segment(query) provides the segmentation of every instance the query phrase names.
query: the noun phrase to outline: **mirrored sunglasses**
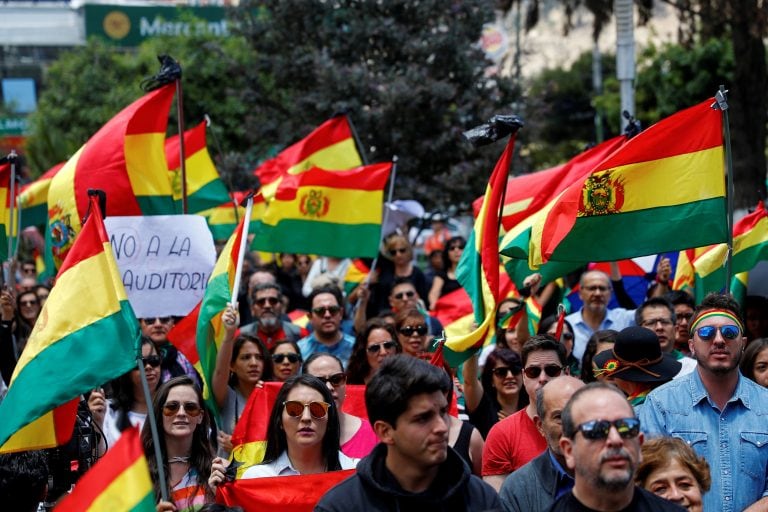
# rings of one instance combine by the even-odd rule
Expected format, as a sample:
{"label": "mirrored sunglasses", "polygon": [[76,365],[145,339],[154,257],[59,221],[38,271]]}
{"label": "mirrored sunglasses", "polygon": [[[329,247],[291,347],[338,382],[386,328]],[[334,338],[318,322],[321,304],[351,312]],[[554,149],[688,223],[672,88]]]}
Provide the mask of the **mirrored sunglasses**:
{"label": "mirrored sunglasses", "polygon": [[702,341],[711,341],[715,338],[718,328],[724,340],[732,341],[736,339],[740,336],[741,332],[740,328],[735,325],[724,325],[719,327],[713,326],[703,326],[696,329],[696,333]]}
{"label": "mirrored sunglasses", "polygon": [[610,432],[611,427],[615,427],[617,431],[622,439],[630,439],[638,436],[640,429],[640,421],[636,418],[623,418],[612,421],[606,420],[593,420],[577,426],[576,430],[581,433],[586,439],[593,440],[603,440],[607,438]]}
{"label": "mirrored sunglasses", "polygon": [[326,417],[330,404],[322,401],[313,401],[305,403],[295,400],[282,402],[288,416],[294,418],[300,418],[303,414],[305,408],[308,408],[311,416],[315,419],[321,419]]}

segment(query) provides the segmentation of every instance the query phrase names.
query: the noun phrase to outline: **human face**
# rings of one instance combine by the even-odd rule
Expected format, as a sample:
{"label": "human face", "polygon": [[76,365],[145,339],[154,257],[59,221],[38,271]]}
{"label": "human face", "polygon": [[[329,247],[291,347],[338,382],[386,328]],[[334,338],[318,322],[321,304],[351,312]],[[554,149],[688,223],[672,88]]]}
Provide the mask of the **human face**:
{"label": "human face", "polygon": [[[737,371],[746,339],[741,335],[733,340],[724,339],[719,328],[726,325],[734,325],[734,321],[727,316],[713,315],[704,319],[696,325],[691,339],[689,343],[691,354],[697,361],[701,372],[705,371],[717,375],[725,375]],[[698,329],[706,326],[716,327],[715,336],[711,341],[703,341],[698,334]]]}
{"label": "human face", "polygon": [[280,324],[280,316],[282,313],[282,304],[279,291],[275,289],[265,289],[255,291],[253,295],[251,309],[254,317],[258,320],[260,328],[268,330],[276,329]]}
{"label": "human face", "polygon": [[167,334],[174,325],[174,321],[172,317],[162,317],[158,318],[143,318],[140,322],[142,333],[152,339],[156,346],[160,346],[167,342]]}
{"label": "human face", "polygon": [[768,387],[768,347],[764,347],[757,355],[754,362],[753,370],[755,381],[763,387]]}
{"label": "human face", "polygon": [[[615,427],[611,425],[607,438],[593,440],[586,438],[582,432],[577,431],[572,439],[561,438],[560,445],[568,467],[574,469],[577,488],[584,492],[594,493],[624,491],[633,485],[633,479],[636,467],[640,459],[640,447],[643,441],[642,433],[627,439],[622,438]],[[603,389],[597,389],[580,396],[572,406],[572,416],[575,426],[594,420],[606,420],[611,421],[634,417],[633,409],[619,393]]]}
{"label": "human face", "polygon": [[608,302],[610,301],[612,290],[610,282],[606,275],[600,272],[588,272],[581,278],[579,295],[584,305],[584,309],[594,313],[603,313],[606,311]]}
{"label": "human face", "polygon": [[388,252],[392,258],[395,265],[403,265],[407,263],[411,260],[411,253],[410,249],[405,241],[398,239],[389,246]]}
{"label": "human face", "polygon": [[[391,334],[386,329],[376,328],[369,333],[366,348],[366,354],[367,360],[372,372],[378,369],[381,363],[385,358],[395,354],[397,341],[393,339]],[[388,349],[384,347],[384,344],[392,344],[391,348]],[[376,346],[376,350],[371,352],[373,346]]]}
{"label": "human face", "polygon": [[553,379],[558,376],[549,377],[543,369],[547,366],[562,366],[555,351],[551,350],[543,350],[529,353],[526,361],[525,368],[537,367],[542,370],[537,378],[531,378],[523,374],[523,382],[531,403],[535,403],[535,398],[536,390],[540,388]]}
{"label": "human face", "polygon": [[[163,425],[166,436],[180,438],[191,437],[197,427],[203,420],[203,413],[196,416],[189,415],[185,407],[179,407],[177,411],[170,416],[163,415]],[[179,385],[171,388],[163,405],[173,402],[181,404],[194,403],[199,407],[201,405],[198,400],[197,394],[192,386]]]}
{"label": "human face", "polygon": [[666,467],[659,468],[649,474],[644,487],[655,494],[665,499],[681,506],[692,512],[701,512],[703,508],[703,503],[701,489],[695,477],[689,469],[676,458],[672,458]]}
{"label": "human face", "polygon": [[555,379],[549,384],[544,387],[544,400],[545,414],[543,418],[539,418],[540,424],[540,429],[546,440],[549,448],[557,455],[562,455],[559,443],[562,432],[562,411],[566,403],[577,389],[584,386],[584,383],[578,379],[568,376],[562,376]]}
{"label": "human face", "polygon": [[238,383],[249,386],[255,386],[262,377],[264,368],[264,355],[257,344],[250,341],[245,341],[242,345],[240,350],[236,357],[235,362],[231,364],[230,369],[238,379]]}
{"label": "human face", "polygon": [[[147,380],[150,390],[154,391],[159,384],[161,370],[160,365],[156,366],[149,364],[144,364],[144,368]],[[141,392],[142,386],[140,374],[138,368],[131,371],[131,378],[134,390]],[[146,359],[152,356],[159,357],[155,348],[154,345],[148,343],[142,345],[142,357]]]}
{"label": "human face", "polygon": [[[522,368],[519,366],[511,367],[501,360],[497,360],[494,365],[491,384],[496,391],[497,395],[508,397],[516,396],[520,393],[522,380]],[[495,371],[498,369],[507,370],[504,375],[496,375],[503,370]]]}
{"label": "human face", "polygon": [[[328,415],[318,419],[311,416],[309,408],[305,407],[300,417],[290,417],[283,406],[282,417],[282,424],[286,437],[289,452],[307,448],[321,444],[327,429]],[[321,402],[325,401],[321,393],[310,387],[302,385],[297,385],[287,394],[286,401],[298,401],[305,404],[314,401]]]}
{"label": "human face", "polygon": [[396,467],[401,466],[413,467],[424,471],[433,470],[447,459],[448,436],[449,429],[447,421],[448,407],[446,396],[440,390],[432,393],[424,393],[413,396],[409,400],[407,409],[398,417],[394,426],[382,422],[376,422],[381,440],[388,445],[387,466],[391,460]]}
{"label": "human face", "polygon": [[404,309],[409,306],[416,306],[419,298],[415,288],[411,283],[403,283],[393,287],[389,298],[391,307],[394,311],[398,311]]}
{"label": "human face", "polygon": [[649,306],[643,309],[641,313],[641,326],[653,331],[658,337],[662,352],[671,352],[674,348],[676,326],[672,319],[671,311],[665,307],[660,305],[658,306]]}
{"label": "human face", "polygon": [[447,248],[448,253],[448,257],[451,263],[455,265],[459,262],[465,246],[464,242],[458,241],[453,241]]}
{"label": "human face", "polygon": [[308,256],[304,255],[298,255],[296,265],[298,271],[300,275],[305,276],[307,275],[310,269],[311,265],[311,260]]}
{"label": "human face", "polygon": [[[300,354],[298,354],[290,343],[281,343],[276,346],[273,352],[274,371],[276,380],[283,382],[292,376],[297,374],[301,363]],[[293,363],[289,361],[287,356],[291,355],[296,356],[297,360]],[[275,360],[275,356],[283,356],[279,363]]]}
{"label": "human face", "polygon": [[678,304],[674,306],[676,318],[675,329],[675,341],[677,345],[682,345],[687,349],[688,342],[690,338],[689,329],[689,324],[694,312],[690,306],[686,304]]}
{"label": "human face", "polygon": [[19,303],[20,307],[19,312],[22,318],[23,318],[29,322],[34,323],[38,316],[40,311],[40,303],[37,295],[33,292],[24,292],[19,298]]}
{"label": "human face", "polygon": [[[330,337],[338,333],[342,317],[342,313],[340,307],[334,295],[330,293],[321,293],[314,297],[311,305],[312,309],[310,318],[314,331],[318,334],[325,337]],[[319,314],[314,311],[321,308],[326,308]],[[338,309],[335,314],[327,308]]]}
{"label": "human face", "polygon": [[[326,379],[336,374],[343,373],[343,369],[335,358],[328,356],[322,356],[312,361],[307,368],[307,374],[324,379]],[[333,397],[335,406],[340,411],[344,401],[346,392],[346,383],[336,386],[326,380],[325,383]]]}
{"label": "human face", "polygon": [[[400,343],[403,348],[404,352],[415,357],[420,357],[425,349],[427,338],[427,327],[423,318],[413,317],[408,317],[403,322],[401,326],[398,330],[398,336]],[[419,334],[420,331],[424,334]]]}
{"label": "human face", "polygon": [[47,300],[50,293],[49,289],[43,288],[42,287],[35,291],[40,304],[41,309]]}

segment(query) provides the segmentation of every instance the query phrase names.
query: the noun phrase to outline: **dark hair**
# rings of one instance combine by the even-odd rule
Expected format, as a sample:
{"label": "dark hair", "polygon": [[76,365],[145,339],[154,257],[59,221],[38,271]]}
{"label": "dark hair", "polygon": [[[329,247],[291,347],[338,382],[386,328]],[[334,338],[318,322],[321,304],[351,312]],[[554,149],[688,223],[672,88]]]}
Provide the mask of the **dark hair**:
{"label": "dark hair", "polygon": [[390,296],[394,290],[394,288],[400,285],[407,284],[411,285],[414,289],[418,296],[418,291],[413,281],[410,276],[396,276],[393,281],[391,287],[390,292]]}
{"label": "dark hair", "polygon": [[322,396],[324,401],[329,404],[327,426],[322,442],[322,452],[327,471],[341,470],[338,455],[340,448],[340,432],[339,413],[336,409],[332,395],[323,381],[313,376],[305,374],[289,378],[280,389],[270,415],[267,432],[267,441],[263,464],[274,462],[288,447],[285,431],[282,425],[282,414],[284,407],[283,403],[287,400],[290,391],[299,386],[306,386],[319,392]]}
{"label": "dark hair", "polygon": [[198,512],[244,512],[243,508],[238,506],[229,506],[221,504],[215,503],[207,503],[200,508]]}
{"label": "dark hair", "polygon": [[709,293],[696,308],[694,312],[694,316],[691,321],[691,327],[696,318],[701,312],[713,309],[720,309],[729,311],[737,317],[742,326],[745,326],[741,309],[738,302],[729,294]]}
{"label": "dark hair", "polygon": [[[556,324],[558,320],[558,315],[549,315],[541,320],[537,334],[547,334],[552,325]],[[564,326],[567,326],[570,333],[574,333],[574,329],[568,320],[564,320]]]}
{"label": "dark hair", "polygon": [[324,285],[313,289],[307,298],[307,302],[311,308],[315,297],[321,294],[330,294],[334,296],[336,300],[339,307],[341,307],[342,315],[344,315],[345,309],[344,299],[341,290],[337,286],[329,285]]}
{"label": "dark hair", "polygon": [[[270,352],[259,338],[251,335],[241,334],[235,339],[231,356],[230,365],[235,363],[245,343],[248,342],[254,343],[258,348],[263,359],[263,367],[261,381],[269,381],[273,380],[273,363],[271,357],[269,357]],[[231,371],[229,379],[229,385],[234,388],[238,383],[238,379],[235,373]]]}
{"label": "dark hair", "polygon": [[451,244],[459,243],[466,248],[466,241],[464,237],[460,236],[456,236],[449,239],[445,244],[444,248],[442,252],[443,266],[443,270],[446,271],[451,268],[451,262],[449,256]]}
{"label": "dark hair", "polygon": [[[195,469],[197,473],[197,488],[203,487],[207,497],[213,500],[213,494],[208,486],[208,479],[210,475],[213,456],[213,449],[208,436],[211,428],[210,416],[204,403],[202,394],[199,387],[189,376],[184,375],[171,379],[160,386],[153,400],[151,412],[162,430],[163,422],[163,409],[171,389],[180,386],[187,386],[193,389],[197,397],[198,402],[202,409],[202,422],[194,429],[189,463],[190,467]],[[142,442],[154,488],[156,499],[160,499],[161,495],[157,463],[149,420],[146,420],[141,433]],[[170,475],[170,468],[167,462],[168,455],[165,438],[165,432],[161,431],[159,438],[161,455],[163,460],[165,475]],[[171,490],[169,482],[164,482],[168,487],[169,495]]]}
{"label": "dark hair", "polygon": [[590,383],[579,389],[573,394],[564,407],[561,414],[562,430],[562,436],[568,438],[573,438],[576,432],[576,426],[573,420],[573,406],[583,394],[598,390],[604,390],[616,393],[633,413],[630,417],[637,417],[632,407],[626,400],[626,395],[615,385],[599,381]]}
{"label": "dark hair", "polygon": [[635,311],[635,323],[638,327],[642,325],[642,314],[645,309],[651,307],[666,307],[670,312],[671,316],[671,320],[673,324],[676,322],[676,315],[673,304],[668,300],[665,297],[651,297],[641,304]]}
{"label": "dark hair", "polygon": [[581,362],[581,373],[580,377],[583,382],[588,383],[596,381],[592,367],[592,363],[595,355],[598,343],[611,341],[614,344],[619,331],[609,329],[595,331],[588,340]]}
{"label": "dark hair", "polygon": [[385,359],[380,367],[366,387],[365,394],[365,401],[371,425],[380,420],[389,423],[392,427],[396,428],[397,419],[407,410],[410,399],[418,394],[440,392],[446,395],[452,386],[452,381],[445,371],[417,358],[405,355],[399,354]]}
{"label": "dark hair", "polygon": [[332,354],[324,352],[315,352],[308,357],[306,361],[303,362],[302,369],[302,374],[309,374],[308,371],[309,366],[315,361],[320,358],[325,357],[333,359],[338,363],[342,371],[344,371],[344,365],[340,358]]}
{"label": "dark hair", "polygon": [[299,357],[299,361],[302,361],[301,351],[299,346],[297,342],[292,340],[284,339],[276,341],[272,347],[269,351],[270,354],[274,354],[278,346],[282,345],[287,344],[292,346]]}
{"label": "dark hair", "polygon": [[24,326],[29,327],[30,333],[27,334],[27,337],[31,332],[31,330],[34,326],[34,321],[30,324],[25,318],[21,316],[21,301],[22,297],[29,294],[33,295],[37,303],[38,309],[38,317],[41,309],[40,300],[33,289],[23,291],[19,292],[16,298],[16,310],[17,324],[20,324]]}
{"label": "dark hair", "polygon": [[265,290],[271,290],[273,289],[277,291],[277,296],[278,300],[282,301],[283,297],[282,289],[280,285],[276,283],[271,283],[267,282],[258,284],[251,289],[249,295],[249,302],[252,306],[255,301],[256,296],[257,292]]}
{"label": "dark hair", "polygon": [[48,291],[50,294],[51,288],[51,287],[44,284],[37,284],[33,289],[36,295],[39,290],[44,289]]}
{"label": "dark hair", "polygon": [[39,504],[45,497],[45,493],[48,483],[48,475],[49,471],[47,454],[43,451],[24,451],[20,452],[0,454],[0,501],[3,505],[4,509],[25,512],[33,512],[37,510]]}
{"label": "dark hair", "polygon": [[[497,348],[489,353],[481,374],[481,381],[484,391],[493,402],[498,411],[501,407],[497,398],[496,394],[493,390],[493,371],[497,363],[501,362],[507,366],[512,367],[517,367],[522,370],[522,361],[519,355],[514,351],[508,348]],[[518,400],[518,411],[528,405],[529,401],[527,393],[523,392],[522,384]]]}
{"label": "dark hair", "polygon": [[[128,414],[133,408],[135,404],[135,395],[131,373],[138,368],[135,368],[112,380],[110,384],[112,390],[113,398],[111,406],[117,415],[116,420],[116,427],[121,432],[132,426]],[[147,345],[151,347],[152,351],[159,355],[159,352],[150,338],[141,334],[140,345],[140,349]],[[160,375],[158,375],[158,380],[156,384],[156,390],[160,383]]]}
{"label": "dark hair", "polygon": [[533,352],[542,351],[555,351],[561,365],[565,366],[567,357],[566,354],[566,348],[552,336],[548,334],[538,334],[531,337],[526,341],[521,349],[521,356],[524,368],[527,363],[528,356]]}
{"label": "dark hair", "polygon": [[671,290],[666,292],[662,297],[668,300],[673,306],[681,304],[687,305],[692,309],[694,309],[696,304],[694,299],[689,293],[682,290]]}
{"label": "dark hair", "polygon": [[370,363],[368,363],[367,350],[368,339],[372,331],[379,329],[383,330],[390,334],[396,345],[396,352],[401,354],[402,350],[394,325],[379,318],[373,318],[367,322],[363,331],[357,335],[355,343],[347,367],[347,382],[350,384],[364,384],[371,371]]}
{"label": "dark hair", "polygon": [[759,354],[766,348],[768,348],[768,338],[758,338],[749,342],[742,356],[740,364],[740,370],[743,375],[751,380],[756,381],[754,374],[754,368],[755,362]]}

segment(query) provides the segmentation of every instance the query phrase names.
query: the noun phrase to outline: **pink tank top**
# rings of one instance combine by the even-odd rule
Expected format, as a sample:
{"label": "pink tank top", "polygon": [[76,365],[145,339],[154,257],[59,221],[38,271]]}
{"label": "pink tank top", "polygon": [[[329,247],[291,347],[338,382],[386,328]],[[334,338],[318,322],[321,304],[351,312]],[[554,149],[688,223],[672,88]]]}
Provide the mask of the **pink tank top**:
{"label": "pink tank top", "polygon": [[360,427],[354,435],[345,443],[341,447],[341,451],[346,455],[353,458],[361,458],[367,456],[378,443],[379,441],[368,420],[362,419]]}

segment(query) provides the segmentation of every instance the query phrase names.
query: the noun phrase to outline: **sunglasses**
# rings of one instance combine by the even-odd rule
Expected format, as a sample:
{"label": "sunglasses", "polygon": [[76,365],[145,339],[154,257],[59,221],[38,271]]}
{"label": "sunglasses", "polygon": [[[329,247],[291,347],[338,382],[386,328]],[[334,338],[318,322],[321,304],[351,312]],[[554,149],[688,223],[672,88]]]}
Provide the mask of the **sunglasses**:
{"label": "sunglasses", "polygon": [[261,307],[263,307],[267,302],[272,306],[276,306],[280,301],[277,297],[261,297],[263,298],[254,299],[254,303]]}
{"label": "sunglasses", "polygon": [[405,336],[411,336],[415,333],[419,335],[419,336],[423,336],[427,334],[428,330],[426,325],[420,325],[418,326],[404,326],[399,329],[399,333]]}
{"label": "sunglasses", "polygon": [[287,359],[289,363],[294,364],[300,361],[301,359],[299,355],[294,353],[286,353],[284,354],[272,354],[272,358],[275,363],[280,364],[286,359]]}
{"label": "sunglasses", "polygon": [[27,273],[33,273],[36,271],[35,267],[26,267],[22,269],[22,272],[26,274]]}
{"label": "sunglasses", "polygon": [[142,364],[145,366],[150,365],[148,366],[155,367],[155,368],[160,366],[162,361],[161,357],[157,355],[149,355],[151,356],[142,357]]}
{"label": "sunglasses", "polygon": [[696,329],[696,333],[702,341],[711,341],[715,338],[718,328],[724,340],[732,341],[736,339],[740,336],[741,332],[740,328],[735,325],[724,325],[719,327],[713,326],[703,326]]}
{"label": "sunglasses", "polygon": [[615,427],[617,431],[622,439],[631,439],[638,436],[640,429],[640,421],[636,418],[623,418],[612,421],[604,420],[594,420],[583,423],[576,428],[577,432],[581,432],[584,437],[589,440],[604,440],[608,437],[611,427]]}
{"label": "sunglasses", "polygon": [[466,247],[463,245],[453,245],[449,247],[448,250],[451,251],[459,249],[460,250],[462,250]]}
{"label": "sunglasses", "polygon": [[528,378],[535,379],[539,377],[543,371],[547,376],[552,378],[556,377],[560,375],[563,369],[563,367],[556,365],[547,365],[543,367],[534,366],[526,367],[523,371]]}
{"label": "sunglasses", "polygon": [[400,254],[404,254],[408,252],[408,249],[406,248],[395,248],[388,251],[391,256],[394,256],[399,253]]}
{"label": "sunglasses", "polygon": [[161,324],[165,324],[169,323],[172,319],[172,317],[168,316],[166,317],[165,317],[144,318],[143,321],[145,324],[152,325],[159,321]]}
{"label": "sunglasses", "polygon": [[22,300],[21,302],[20,300],[20,305],[25,306],[31,306],[38,305],[38,300]]}
{"label": "sunglasses", "polygon": [[379,353],[382,347],[383,347],[385,351],[393,350],[396,346],[396,341],[387,341],[380,343],[371,345],[366,348],[367,352],[371,354],[375,354]]}
{"label": "sunglasses", "polygon": [[325,316],[326,313],[330,313],[332,316],[338,314],[342,309],[338,306],[326,306],[322,307],[317,307],[312,309],[312,313],[318,316]]}
{"label": "sunglasses", "polygon": [[610,290],[609,289],[609,288],[605,286],[599,285],[595,285],[591,286],[586,286],[582,288],[584,290],[588,292],[596,292],[604,293]]}
{"label": "sunglasses", "polygon": [[678,321],[687,320],[685,321],[690,321],[693,316],[693,313],[680,313],[675,315]]}
{"label": "sunglasses", "polygon": [[513,376],[520,375],[522,368],[519,366],[514,366],[510,367],[504,366],[500,366],[502,367],[497,367],[492,370],[493,375],[500,378],[505,378],[510,372]]}
{"label": "sunglasses", "polygon": [[322,401],[313,401],[305,403],[295,400],[282,402],[288,416],[294,418],[300,418],[303,414],[305,408],[309,408],[309,411],[312,418],[317,419],[321,419],[326,417],[330,404]]}
{"label": "sunglasses", "polygon": [[314,376],[325,383],[330,383],[334,387],[338,387],[346,383],[347,376],[344,372],[340,372],[326,377],[324,376]]}
{"label": "sunglasses", "polygon": [[409,291],[405,292],[401,292],[394,294],[394,298],[398,300],[402,300],[405,298],[410,298],[408,299],[415,297],[416,293],[413,291]]}
{"label": "sunglasses", "polygon": [[169,402],[166,402],[163,407],[163,414],[166,416],[172,416],[178,412],[181,407],[189,417],[197,417],[202,413],[202,409],[200,405],[194,402],[189,402],[181,403],[177,401],[173,401]]}

